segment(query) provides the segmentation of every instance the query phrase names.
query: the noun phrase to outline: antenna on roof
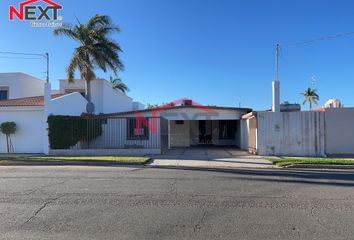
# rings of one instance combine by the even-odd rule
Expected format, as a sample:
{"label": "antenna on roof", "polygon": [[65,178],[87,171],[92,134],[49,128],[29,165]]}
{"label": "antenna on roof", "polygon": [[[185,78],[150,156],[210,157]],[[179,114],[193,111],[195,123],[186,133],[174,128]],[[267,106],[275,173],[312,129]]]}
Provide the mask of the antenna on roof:
{"label": "antenna on roof", "polygon": [[312,89],[315,89],[316,87],[316,78],[314,74],[312,74],[310,78],[310,85]]}

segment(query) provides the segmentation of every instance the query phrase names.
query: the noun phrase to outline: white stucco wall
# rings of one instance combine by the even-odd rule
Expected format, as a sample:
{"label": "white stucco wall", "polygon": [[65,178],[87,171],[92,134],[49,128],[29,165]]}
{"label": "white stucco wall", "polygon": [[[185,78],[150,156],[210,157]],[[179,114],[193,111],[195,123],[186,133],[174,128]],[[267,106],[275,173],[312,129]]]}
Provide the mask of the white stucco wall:
{"label": "white stucco wall", "polygon": [[170,121],[170,146],[173,147],[189,147],[190,145],[190,126],[191,122],[189,121],[184,121],[184,123],[182,124],[176,124],[176,122],[174,121]]}
{"label": "white stucco wall", "polygon": [[40,96],[44,94],[44,87],[45,81],[39,79],[23,73],[0,73],[0,87],[8,87],[9,89],[9,99],[22,98],[36,96]]}
{"label": "white stucco wall", "polygon": [[[46,114],[43,107],[2,107],[0,110],[0,123],[9,121],[17,123],[18,131],[12,137],[15,153],[44,153],[46,148],[45,143],[48,142],[44,139],[47,135],[45,131],[47,127],[46,118]],[[85,111],[87,101],[78,93],[74,93],[57,98],[51,100],[48,109],[48,114],[79,116]],[[4,135],[0,134],[0,153],[6,153],[6,140]]]}
{"label": "white stucco wall", "polygon": [[[91,82],[91,88],[92,92],[91,93],[92,101],[95,105],[95,114],[120,112],[129,111],[133,110],[133,102],[132,98],[117,90],[113,89],[111,83],[103,79],[96,79]],[[66,80],[60,80],[60,92],[65,94],[65,90],[80,90],[85,89],[85,80],[76,80],[72,83],[70,83]]]}
{"label": "white stucco wall", "polygon": [[107,81],[103,80],[101,80],[102,87],[102,91],[101,96],[103,96],[103,107],[102,111],[97,113],[111,113],[129,111],[133,110],[133,102],[132,98],[129,97],[120,91],[113,89],[111,84]]}
{"label": "white stucco wall", "polygon": [[225,109],[218,109],[211,111],[204,111],[203,109],[193,108],[184,108],[170,109],[163,111],[160,115],[165,118],[169,120],[236,120],[240,119],[242,115],[246,113],[241,111]]}
{"label": "white stucco wall", "polygon": [[[43,153],[43,144],[44,114],[43,107],[28,107],[24,108],[14,107],[12,108],[6,108],[6,112],[4,108],[0,108],[0,123],[11,121],[17,123],[17,130],[16,134],[12,135],[12,140],[14,147],[16,153]],[[4,135],[0,133],[0,153],[6,153],[6,139]]]}
{"label": "white stucco wall", "polygon": [[48,114],[58,115],[75,116],[79,116],[83,113],[86,112],[86,108],[87,100],[79,93],[77,92],[69,94],[51,100],[50,103],[50,107],[48,111]]}
{"label": "white stucco wall", "polygon": [[258,154],[263,155],[290,156],[325,156],[325,115],[321,112],[281,112],[277,113],[271,112],[259,112],[257,115],[257,122],[258,126],[257,131],[257,150]]}
{"label": "white stucco wall", "polygon": [[249,121],[248,119],[244,119],[242,120],[241,120],[240,124],[241,138],[240,136],[241,144],[240,143],[241,150],[248,151],[249,145]]}
{"label": "white stucco wall", "polygon": [[326,125],[326,154],[343,155],[350,154],[350,155],[354,154],[354,108],[348,108],[336,109],[327,109],[325,113]]}
{"label": "white stucco wall", "polygon": [[[205,111],[201,109],[193,107],[183,107],[179,108],[174,108],[165,110],[157,111],[156,117],[162,117],[168,120],[183,120],[187,121],[198,120],[240,120],[242,116],[248,112],[245,110],[223,109],[216,109],[213,111]],[[153,111],[143,111],[138,114],[147,117],[153,117]],[[118,115],[120,116],[125,117],[135,117],[137,113],[133,112],[124,113]]]}

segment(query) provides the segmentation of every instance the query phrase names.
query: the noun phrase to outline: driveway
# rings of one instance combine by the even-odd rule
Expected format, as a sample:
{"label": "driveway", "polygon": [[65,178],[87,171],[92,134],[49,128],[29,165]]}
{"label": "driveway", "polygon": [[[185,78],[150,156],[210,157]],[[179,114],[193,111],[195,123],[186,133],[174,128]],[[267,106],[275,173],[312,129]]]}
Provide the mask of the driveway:
{"label": "driveway", "polygon": [[177,148],[169,150],[166,154],[150,156],[155,160],[149,165],[154,166],[180,166],[187,167],[228,168],[272,168],[276,167],[267,160],[262,157],[253,155],[235,148],[213,148],[195,147],[190,148]]}

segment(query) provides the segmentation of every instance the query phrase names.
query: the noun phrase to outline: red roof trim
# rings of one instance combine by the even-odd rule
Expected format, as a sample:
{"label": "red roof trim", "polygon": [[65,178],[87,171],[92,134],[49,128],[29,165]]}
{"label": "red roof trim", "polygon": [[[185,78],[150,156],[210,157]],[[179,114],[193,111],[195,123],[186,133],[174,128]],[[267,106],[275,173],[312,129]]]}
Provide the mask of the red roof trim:
{"label": "red roof trim", "polygon": [[[0,107],[18,107],[37,106],[44,106],[44,96],[36,96],[32,97],[22,98],[12,99],[0,101]],[[52,99],[60,97],[66,94],[53,94],[52,97]]]}

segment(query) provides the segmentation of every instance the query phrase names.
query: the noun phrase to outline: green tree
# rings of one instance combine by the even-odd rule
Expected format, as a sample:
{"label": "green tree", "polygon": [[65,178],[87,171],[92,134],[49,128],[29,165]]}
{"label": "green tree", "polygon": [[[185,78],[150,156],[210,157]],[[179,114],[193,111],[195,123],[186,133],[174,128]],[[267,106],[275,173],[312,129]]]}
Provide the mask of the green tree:
{"label": "green tree", "polygon": [[128,86],[124,83],[123,83],[122,79],[118,76],[117,75],[114,79],[111,75],[110,77],[110,81],[112,85],[113,89],[115,89],[119,90],[124,93],[128,92],[129,90]]}
{"label": "green tree", "polygon": [[69,83],[74,81],[75,70],[79,70],[82,79],[86,80],[86,98],[88,102],[87,109],[89,113],[94,113],[94,106],[91,101],[91,81],[97,78],[94,71],[97,67],[105,72],[109,70],[113,71],[116,75],[119,70],[124,70],[124,66],[120,59],[119,55],[122,51],[120,45],[109,37],[111,33],[119,33],[120,29],[113,24],[108,16],[102,15],[95,15],[85,24],[83,24],[78,20],[76,25],[65,25],[54,30],[54,35],[58,36],[63,35],[75,40],[79,45],[74,51],[73,55],[67,69],[67,75]]}
{"label": "green tree", "polygon": [[306,105],[304,104],[309,103],[309,107],[311,111],[314,103],[315,104],[318,105],[319,97],[318,92],[317,94],[317,89],[314,89],[309,87],[309,88],[302,93],[301,93],[305,98],[303,105]]}
{"label": "green tree", "polygon": [[6,136],[7,148],[7,152],[9,153],[14,152],[14,149],[11,138],[11,134],[15,134],[17,127],[15,122],[5,122],[1,124],[0,127],[1,132]]}

